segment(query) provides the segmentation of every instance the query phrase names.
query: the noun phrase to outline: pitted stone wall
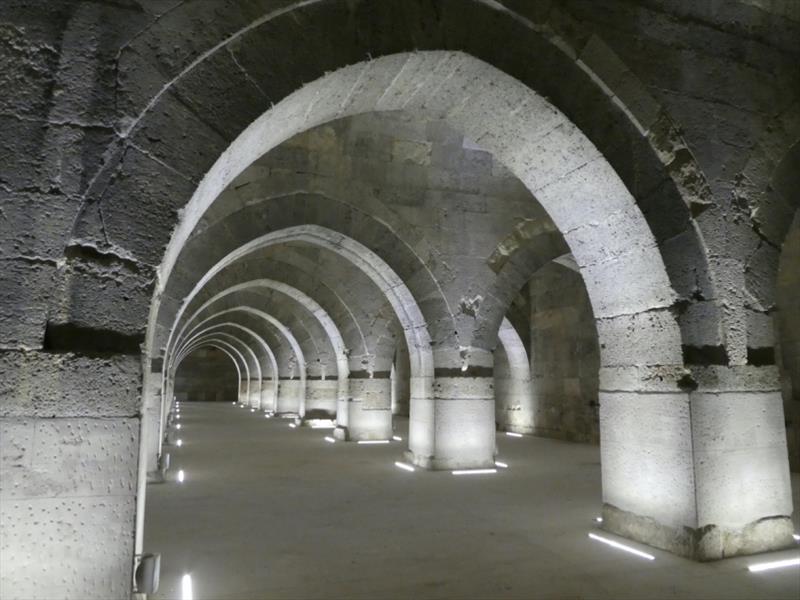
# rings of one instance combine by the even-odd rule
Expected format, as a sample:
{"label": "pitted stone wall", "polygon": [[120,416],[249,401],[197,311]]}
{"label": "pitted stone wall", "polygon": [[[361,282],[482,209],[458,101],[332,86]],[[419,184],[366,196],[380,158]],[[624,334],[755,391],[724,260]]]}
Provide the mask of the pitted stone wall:
{"label": "pitted stone wall", "polygon": [[599,443],[598,388],[599,351],[594,319],[582,279],[578,273],[557,264],[551,264],[540,270],[531,280],[529,285],[531,302],[530,334],[531,344],[531,370],[534,404],[535,434],[573,441]]}

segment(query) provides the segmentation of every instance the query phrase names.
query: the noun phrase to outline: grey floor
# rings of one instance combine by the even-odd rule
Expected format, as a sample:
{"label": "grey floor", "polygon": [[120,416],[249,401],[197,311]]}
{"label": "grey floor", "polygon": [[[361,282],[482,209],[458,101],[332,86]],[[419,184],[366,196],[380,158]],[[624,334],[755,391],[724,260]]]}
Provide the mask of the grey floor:
{"label": "grey floor", "polygon": [[[798,549],[766,555],[699,564],[638,545],[657,557],[650,562],[587,539],[600,504],[599,448],[544,439],[498,436],[499,458],[510,465],[495,475],[457,477],[445,472],[403,472],[392,464],[401,457],[404,441],[376,447],[323,441],[328,431],[290,428],[285,420],[269,419],[229,404],[182,403],[182,448],[171,447],[172,475],[183,468],[186,478],[182,485],[173,481],[148,487],[144,550],[162,553],[161,587],[155,598],[180,598],[180,578],[191,573],[195,599],[316,598],[577,598],[800,598],[800,568],[752,574],[745,569],[749,563],[799,556]],[[800,506],[798,479],[794,478],[795,506]],[[405,438],[406,421],[398,421],[398,433]]]}

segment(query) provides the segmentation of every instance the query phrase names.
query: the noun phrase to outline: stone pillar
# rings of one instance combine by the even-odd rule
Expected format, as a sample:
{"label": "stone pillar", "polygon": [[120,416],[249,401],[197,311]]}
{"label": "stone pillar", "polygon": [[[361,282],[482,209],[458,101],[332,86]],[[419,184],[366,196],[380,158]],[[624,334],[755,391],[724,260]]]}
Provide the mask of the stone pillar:
{"label": "stone pillar", "polygon": [[392,439],[392,418],[390,402],[391,394],[391,383],[387,372],[380,372],[384,377],[368,378],[351,378],[350,383],[351,400],[348,405],[348,421],[347,438],[352,441]]}
{"label": "stone pillar", "polygon": [[[615,392],[601,391],[601,448],[603,479],[603,527],[613,532],[697,560],[710,560],[792,546],[792,504],[781,399],[774,367],[694,367],[692,377],[679,381],[688,391],[675,392],[676,378],[653,378],[653,390],[623,391],[624,377],[616,377]],[[601,371],[601,386],[608,390],[609,376]]]}
{"label": "stone pillar", "polygon": [[281,378],[279,387],[276,412],[280,414],[292,414],[301,416],[302,407],[305,394],[306,382],[302,379],[295,379]]}
{"label": "stone pillar", "polygon": [[249,391],[250,383],[248,379],[242,379],[240,382],[238,394],[238,403],[246,405],[250,404],[249,403]]}
{"label": "stone pillar", "polygon": [[336,417],[337,411],[337,399],[339,388],[339,383],[338,378],[324,379],[316,379],[306,378],[306,389],[305,418],[312,418],[332,419]]}
{"label": "stone pillar", "polygon": [[533,391],[530,378],[511,368],[505,349],[499,344],[494,354],[495,419],[499,430],[527,434],[533,434],[534,428]]}
{"label": "stone pillar", "polygon": [[248,404],[251,408],[260,409],[261,405],[261,391],[262,381],[259,379],[251,379],[249,382]]}
{"label": "stone pillar", "polygon": [[[432,399],[425,399],[422,395],[426,390],[424,380],[412,381],[412,410],[409,435],[409,459],[419,466],[432,469],[464,469],[493,467],[495,454],[495,423],[493,365],[492,352],[471,348],[467,362],[456,368],[435,368]],[[451,364],[460,358],[460,354],[456,357],[449,357]],[[415,386],[420,394],[415,396]]]}
{"label": "stone pillar", "polygon": [[409,416],[410,398],[410,371],[408,351],[405,343],[401,343],[397,346],[395,361],[393,367],[393,394],[394,398],[392,406],[393,415]]}
{"label": "stone pillar", "polygon": [[275,412],[275,402],[276,398],[275,389],[275,380],[271,379],[263,379],[261,387],[261,395],[260,406],[262,410],[267,411]]}

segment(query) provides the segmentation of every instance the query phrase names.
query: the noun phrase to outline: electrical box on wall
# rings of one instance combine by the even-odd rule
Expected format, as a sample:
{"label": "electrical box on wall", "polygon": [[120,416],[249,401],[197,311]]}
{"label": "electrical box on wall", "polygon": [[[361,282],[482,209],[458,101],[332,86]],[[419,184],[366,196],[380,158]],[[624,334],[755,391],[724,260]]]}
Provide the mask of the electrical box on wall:
{"label": "electrical box on wall", "polygon": [[156,592],[159,586],[160,568],[160,554],[143,554],[140,558],[136,571],[135,578],[136,592],[142,594],[152,594]]}

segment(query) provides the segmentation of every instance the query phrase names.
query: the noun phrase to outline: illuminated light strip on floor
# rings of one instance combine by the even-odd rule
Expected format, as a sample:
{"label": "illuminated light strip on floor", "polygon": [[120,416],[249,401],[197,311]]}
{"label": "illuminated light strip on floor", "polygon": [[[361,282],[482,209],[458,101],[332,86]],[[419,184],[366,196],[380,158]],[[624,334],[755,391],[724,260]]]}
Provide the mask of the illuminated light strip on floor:
{"label": "illuminated light strip on floor", "polygon": [[180,414],[177,414],[176,417],[176,419],[180,419],[181,418]]}
{"label": "illuminated light strip on floor", "polygon": [[177,475],[177,479],[179,483],[183,483],[185,479],[185,475],[183,470],[179,470]]}
{"label": "illuminated light strip on floor", "polygon": [[598,516],[594,518],[594,521],[597,523],[602,523],[603,521],[603,517]]}
{"label": "illuminated light strip on floor", "polygon": [[523,435],[519,433],[511,432],[506,432],[506,435],[510,437],[515,437],[519,438],[523,437]]}
{"label": "illuminated light strip on floor", "polygon": [[613,547],[627,552],[648,560],[654,560],[655,556],[651,555],[615,541],[589,532],[588,537],[592,539],[603,543]]}
{"label": "illuminated light strip on floor", "polygon": [[495,461],[495,465],[500,468],[504,468],[502,469],[508,468],[508,464],[503,462],[497,461]]}
{"label": "illuminated light strip on floor", "polygon": [[415,468],[412,466],[408,464],[402,462],[396,461],[395,466],[403,470],[410,472],[415,472]]}
{"label": "illuminated light strip on floor", "polygon": [[295,428],[297,427],[296,423],[289,423],[289,427],[291,428]]}
{"label": "illuminated light strip on floor", "polygon": [[190,574],[184,574],[181,581],[181,600],[193,600],[192,580]]}
{"label": "illuminated light strip on floor", "polygon": [[793,534],[793,536],[794,540],[800,542],[800,534]]}
{"label": "illuminated light strip on floor", "polygon": [[800,557],[789,559],[764,563],[759,563],[747,566],[750,572],[759,572],[776,569],[796,566],[800,566]]}
{"label": "illuminated light strip on floor", "polygon": [[183,442],[182,443],[182,439],[178,439],[176,443],[177,447],[181,447]]}
{"label": "illuminated light strip on floor", "polygon": [[469,475],[486,474],[490,474],[497,473],[497,469],[488,468],[490,469],[481,469],[459,470],[453,470],[452,473],[454,475]]}
{"label": "illuminated light strip on floor", "polygon": [[310,425],[311,429],[335,429],[336,426],[333,424],[321,424],[313,423]]}
{"label": "illuminated light strip on floor", "polygon": [[250,412],[253,413],[255,412],[255,408],[252,408],[251,407]]}
{"label": "illuminated light strip on floor", "polygon": [[365,445],[370,444],[386,444],[390,443],[390,440],[361,440],[356,443]]}
{"label": "illuminated light strip on floor", "polygon": [[270,414],[265,414],[265,418],[270,419],[268,418],[272,418],[272,415]]}
{"label": "illuminated light strip on floor", "polygon": [[327,442],[330,443],[335,443],[336,441],[333,437],[327,436],[323,439]]}
{"label": "illuminated light strip on floor", "polygon": [[176,429],[179,430],[181,429],[181,425],[179,422],[176,426]]}

